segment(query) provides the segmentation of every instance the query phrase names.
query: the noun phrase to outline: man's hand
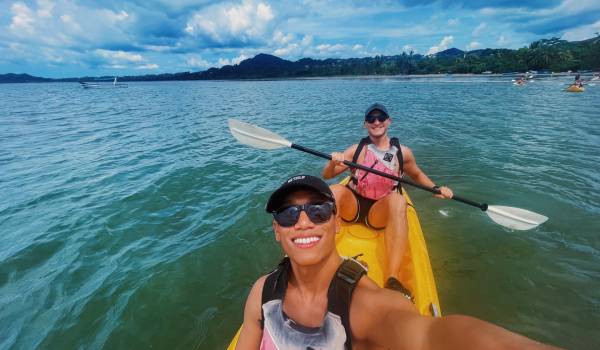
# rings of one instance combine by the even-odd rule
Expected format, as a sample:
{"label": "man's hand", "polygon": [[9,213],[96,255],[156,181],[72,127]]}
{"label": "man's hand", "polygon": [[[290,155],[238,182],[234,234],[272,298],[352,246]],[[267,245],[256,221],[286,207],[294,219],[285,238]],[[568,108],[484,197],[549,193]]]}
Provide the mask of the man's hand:
{"label": "man's hand", "polygon": [[331,162],[333,162],[335,166],[340,166],[344,165],[345,158],[343,153],[335,152],[334,152],[331,154],[332,158]]}
{"label": "man's hand", "polygon": [[453,197],[453,193],[452,190],[447,187],[442,186],[442,187],[437,188],[441,191],[441,195],[434,194],[434,196],[440,198],[444,199],[448,199]]}

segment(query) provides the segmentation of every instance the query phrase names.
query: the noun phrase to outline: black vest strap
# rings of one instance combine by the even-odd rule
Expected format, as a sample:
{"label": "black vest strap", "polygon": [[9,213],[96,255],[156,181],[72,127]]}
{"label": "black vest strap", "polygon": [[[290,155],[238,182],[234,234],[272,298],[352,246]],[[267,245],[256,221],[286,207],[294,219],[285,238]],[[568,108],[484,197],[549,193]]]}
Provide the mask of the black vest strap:
{"label": "black vest strap", "polygon": [[354,155],[353,154],[353,158],[352,162],[354,163],[357,163],[359,156],[361,152],[365,145],[372,143],[369,136],[361,139],[357,148]]}
{"label": "black vest strap", "polygon": [[[289,257],[284,257],[278,265],[277,268],[268,275],[263,286],[261,302],[261,315],[261,319],[259,320],[261,324],[261,329],[264,329],[264,312],[262,306],[263,305],[271,300],[276,299],[274,296],[281,294],[281,285],[283,285],[283,294],[285,294],[285,289],[287,285],[287,270],[290,264]],[[285,283],[277,283],[281,280],[285,280]],[[279,290],[275,290],[276,286],[280,286]]]}
{"label": "black vest strap", "polygon": [[396,147],[398,151],[397,152],[397,157],[399,164],[400,174],[404,174],[403,169],[403,157],[400,144],[398,138],[395,137],[390,139],[390,143],[391,145]]}
{"label": "black vest strap", "polygon": [[[363,148],[367,145],[372,143],[372,142],[368,136],[366,137],[361,139],[355,152],[353,156],[353,160],[351,161],[356,164],[361,153]],[[352,172],[349,181],[351,181],[356,185],[358,185],[358,181],[354,175],[354,171],[355,170],[351,169]]]}
{"label": "black vest strap", "polygon": [[352,350],[350,322],[350,303],[352,294],[361,277],[366,274],[366,269],[359,263],[351,259],[346,259],[340,266],[330,285],[328,292],[328,311],[339,316],[346,333],[346,350]]}

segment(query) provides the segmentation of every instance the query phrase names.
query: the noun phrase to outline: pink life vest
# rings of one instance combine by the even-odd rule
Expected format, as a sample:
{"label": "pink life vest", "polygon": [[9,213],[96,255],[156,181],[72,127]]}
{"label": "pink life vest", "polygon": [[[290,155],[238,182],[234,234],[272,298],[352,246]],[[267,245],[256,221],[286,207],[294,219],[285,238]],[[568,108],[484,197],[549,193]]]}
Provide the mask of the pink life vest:
{"label": "pink life vest", "polygon": [[[375,200],[379,200],[397,189],[399,182],[358,169],[353,176],[355,185],[354,190],[362,196]],[[399,150],[395,145],[391,145],[390,149],[386,151],[382,151],[378,149],[370,142],[367,146],[365,157],[361,165],[392,175],[398,176],[398,168],[401,172],[402,167],[399,163],[398,156]],[[357,149],[357,153],[360,153],[361,149]]]}

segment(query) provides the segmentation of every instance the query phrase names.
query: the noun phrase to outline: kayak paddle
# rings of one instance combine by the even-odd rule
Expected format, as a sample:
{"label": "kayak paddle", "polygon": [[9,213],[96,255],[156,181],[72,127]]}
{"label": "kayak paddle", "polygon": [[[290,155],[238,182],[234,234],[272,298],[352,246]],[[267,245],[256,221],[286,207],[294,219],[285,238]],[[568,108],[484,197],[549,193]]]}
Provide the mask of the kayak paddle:
{"label": "kayak paddle", "polygon": [[[229,118],[228,122],[231,133],[237,140],[244,144],[257,148],[270,150],[288,147],[331,160],[331,155],[309,149],[299,145],[295,144],[272,132],[263,128]],[[487,213],[490,218],[495,222],[506,227],[518,230],[527,230],[535,227],[546,221],[548,217],[526,210],[512,207],[502,206],[494,206],[484,203],[480,204],[454,195],[451,199],[476,207]],[[363,170],[369,172],[436,194],[441,194],[441,190],[419,184],[412,181],[382,172],[357,164],[348,161],[344,161],[345,165]]]}

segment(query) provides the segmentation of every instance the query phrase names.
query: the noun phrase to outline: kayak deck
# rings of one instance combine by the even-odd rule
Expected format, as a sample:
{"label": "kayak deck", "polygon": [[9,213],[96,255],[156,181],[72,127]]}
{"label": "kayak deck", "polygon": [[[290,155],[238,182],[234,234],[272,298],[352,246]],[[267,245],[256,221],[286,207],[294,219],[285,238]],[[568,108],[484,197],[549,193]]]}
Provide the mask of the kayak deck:
{"label": "kayak deck", "polygon": [[[406,191],[401,189],[409,204],[407,208],[407,217],[409,229],[407,244],[401,267],[399,279],[404,286],[409,289],[414,297],[415,306],[422,315],[441,316],[438,297],[432,270],[424,238],[417,214]],[[386,261],[386,253],[384,241],[384,230],[374,230],[360,224],[342,222],[340,232],[336,237],[336,246],[339,254],[348,257],[364,254],[357,259],[368,263],[368,276],[380,286],[384,286],[384,281]],[[234,350],[242,328],[240,328],[227,350]],[[346,184],[349,178],[346,178],[341,184]]]}
{"label": "kayak deck", "polygon": [[582,88],[575,86],[571,86],[566,90],[569,92],[582,92],[586,89]]}
{"label": "kayak deck", "polygon": [[[409,204],[407,208],[407,217],[409,229],[407,246],[402,260],[399,279],[404,286],[409,289],[414,297],[415,305],[422,315],[434,315],[436,309],[437,315],[441,315],[436,287],[424,238],[417,214],[407,193],[403,188],[403,193]],[[361,254],[365,254],[359,258],[367,263],[369,268],[368,276],[376,282],[379,286],[384,287],[384,281],[386,261],[386,253],[384,239],[384,230],[374,230],[360,224],[347,223],[342,221],[342,226],[340,232],[336,237],[336,244],[339,254],[352,257]]]}

